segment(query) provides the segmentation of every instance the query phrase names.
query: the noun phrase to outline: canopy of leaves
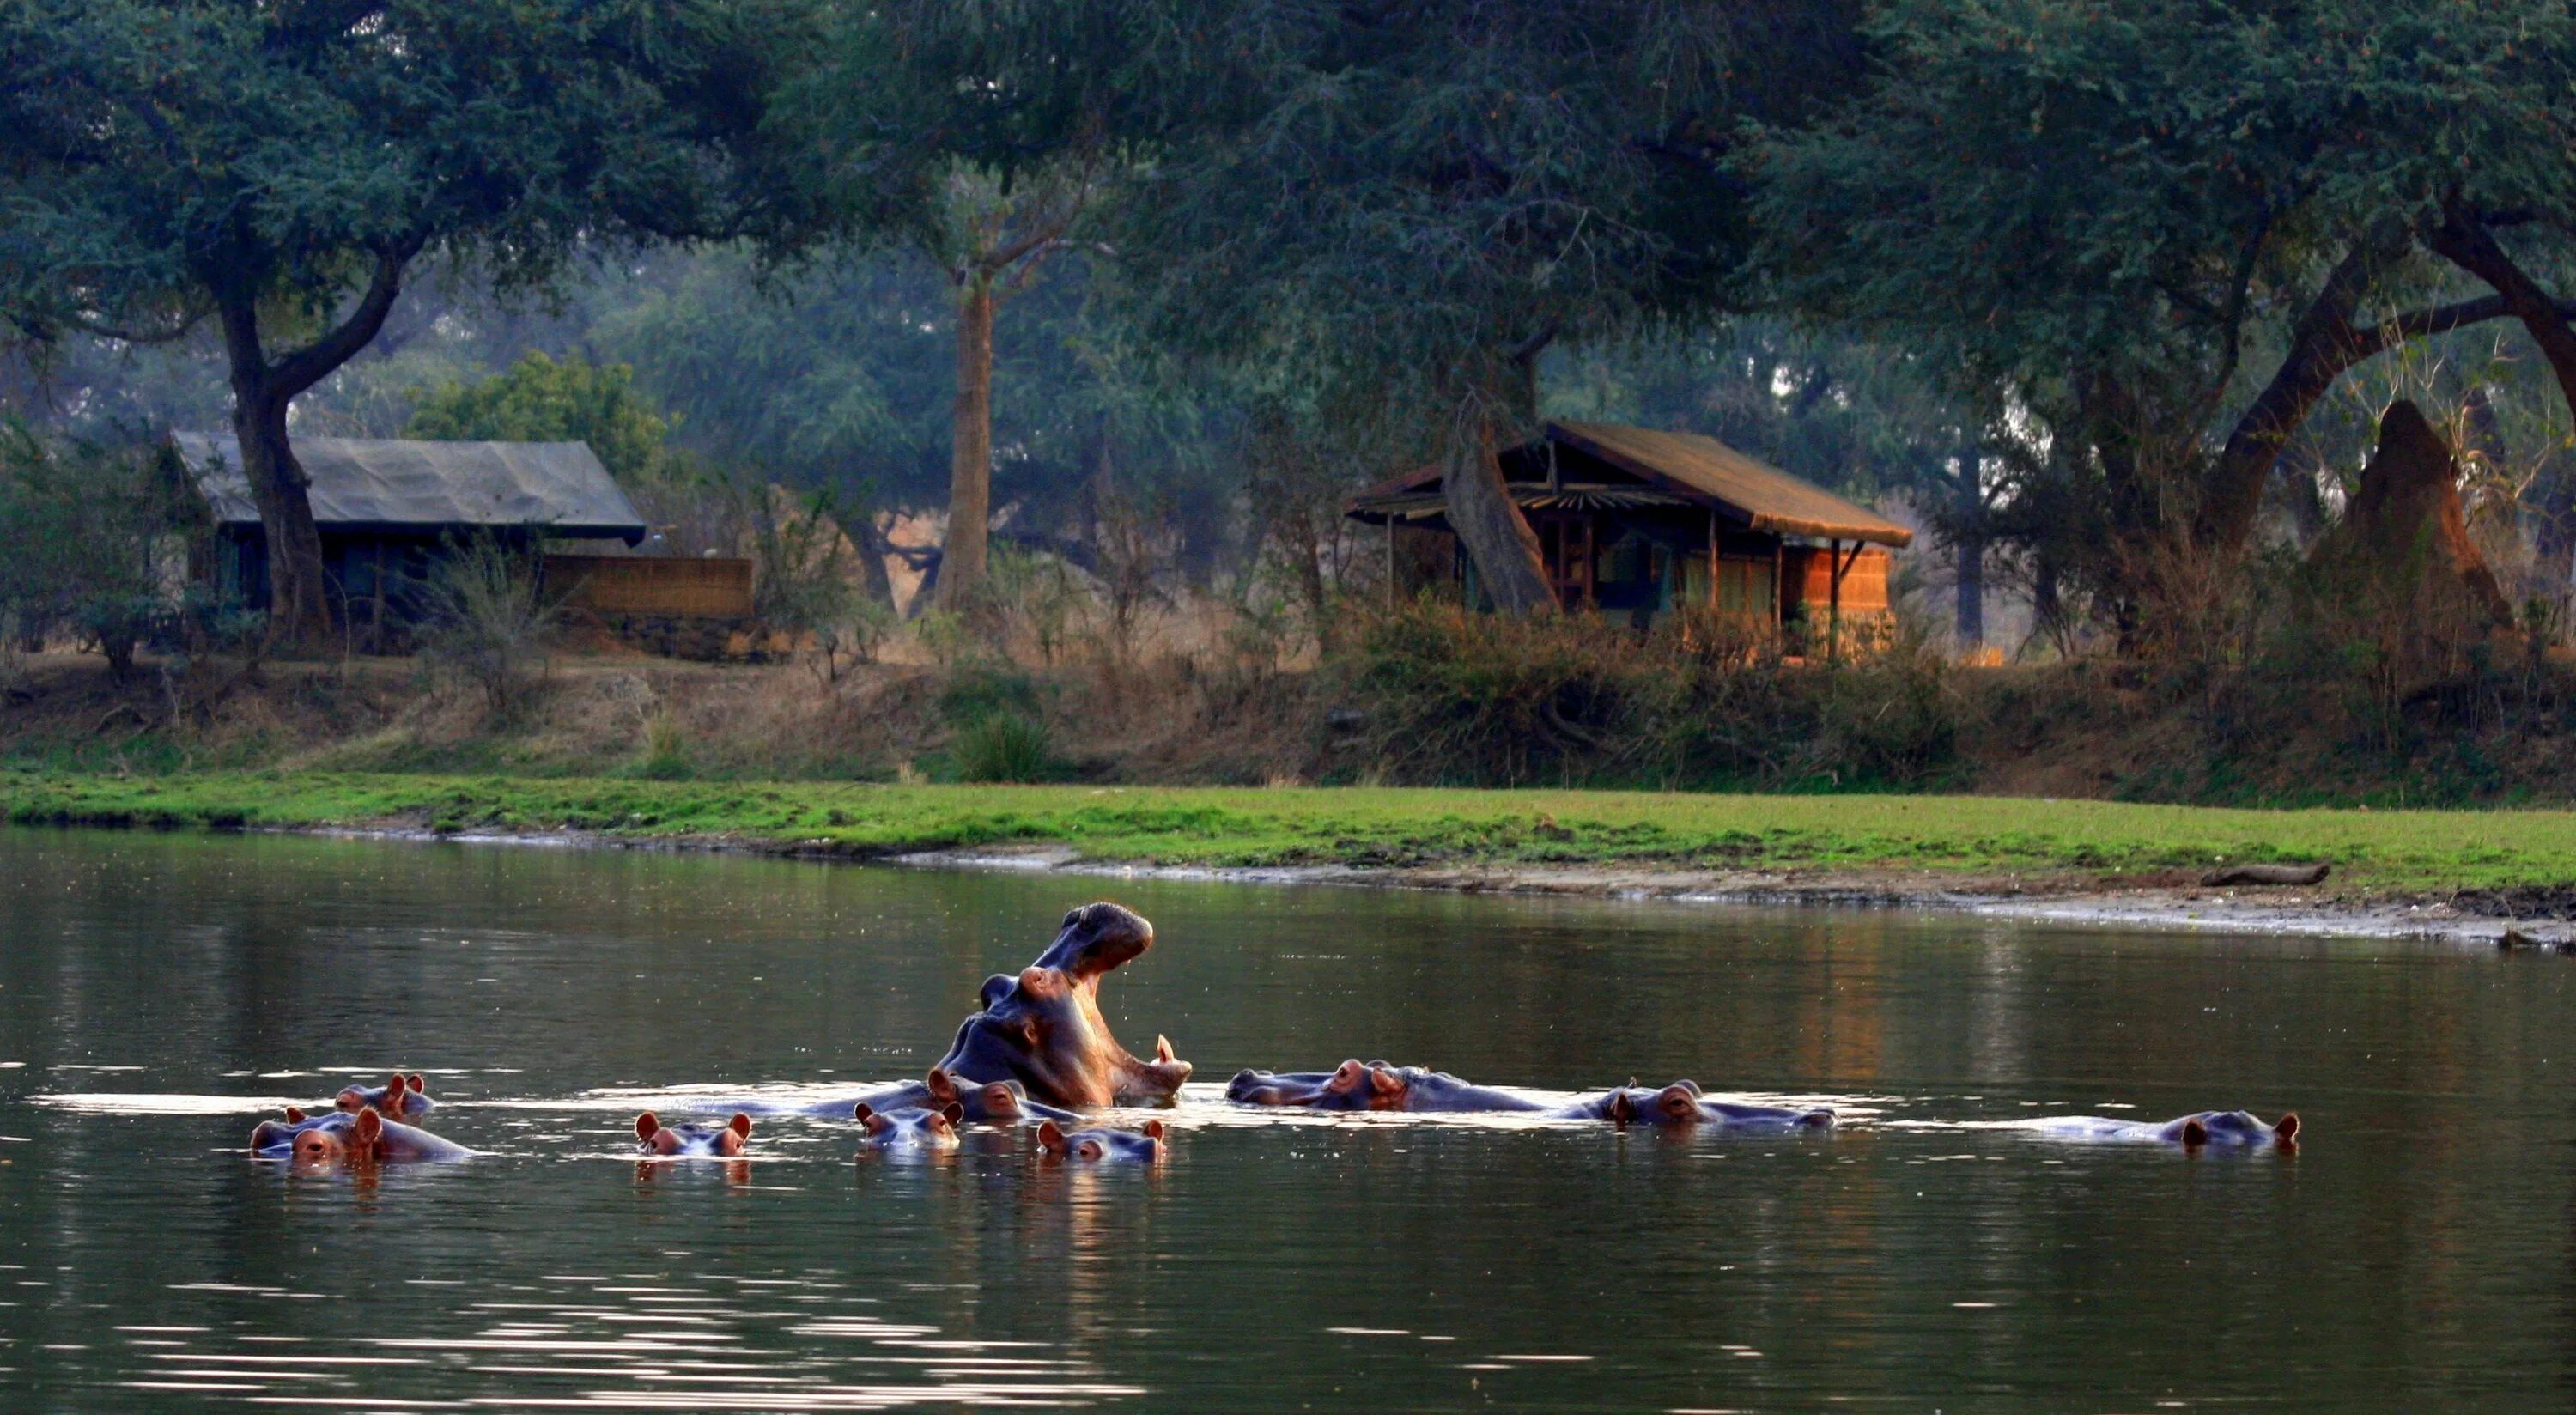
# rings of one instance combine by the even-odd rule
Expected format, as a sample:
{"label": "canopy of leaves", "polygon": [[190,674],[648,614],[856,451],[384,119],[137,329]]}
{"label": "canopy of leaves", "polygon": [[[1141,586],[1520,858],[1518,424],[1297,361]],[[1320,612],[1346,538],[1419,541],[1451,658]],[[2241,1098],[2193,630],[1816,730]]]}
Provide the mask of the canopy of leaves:
{"label": "canopy of leaves", "polygon": [[533,350],[504,372],[476,383],[451,383],[428,392],[414,408],[402,435],[427,440],[585,442],[616,479],[632,486],[653,472],[671,424],[634,391],[632,368],[616,364],[602,366],[575,359],[559,362]]}
{"label": "canopy of leaves", "polygon": [[441,245],[506,285],[548,280],[579,241],[722,229],[736,218],[727,159],[757,121],[767,59],[795,30],[792,0],[741,4],[702,0],[290,0],[258,6],[137,0],[25,0],[0,10],[0,129],[12,134],[0,164],[0,306],[26,327],[88,322],[166,330],[218,300],[261,300],[271,322],[326,319],[372,259]]}

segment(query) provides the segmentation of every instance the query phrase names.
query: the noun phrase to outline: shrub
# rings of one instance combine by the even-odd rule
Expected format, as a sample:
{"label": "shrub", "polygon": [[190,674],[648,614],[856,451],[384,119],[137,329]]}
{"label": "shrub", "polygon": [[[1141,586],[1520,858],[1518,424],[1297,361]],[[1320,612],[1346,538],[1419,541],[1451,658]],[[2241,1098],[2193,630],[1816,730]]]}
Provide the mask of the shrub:
{"label": "shrub", "polygon": [[544,667],[559,620],[560,604],[543,596],[538,578],[539,554],[534,536],[479,535],[451,540],[434,563],[425,587],[426,615],[420,638],[420,654],[426,665],[476,684],[493,714],[506,714]]}
{"label": "shrub", "polygon": [[1015,712],[1001,712],[984,717],[957,731],[951,756],[960,780],[976,783],[1026,783],[1047,780],[1058,773],[1051,736],[1042,720]]}
{"label": "shrub", "polygon": [[1432,784],[1520,785],[1541,782],[1675,786],[1856,787],[1918,784],[1950,768],[1956,759],[1958,716],[1941,661],[1912,636],[1889,638],[1838,663],[1789,663],[1776,637],[1677,615],[1642,633],[1585,614],[1526,618],[1481,614],[1423,601],[1384,611],[1365,611],[1327,659],[1327,675],[1363,723],[1364,773],[1383,780]]}

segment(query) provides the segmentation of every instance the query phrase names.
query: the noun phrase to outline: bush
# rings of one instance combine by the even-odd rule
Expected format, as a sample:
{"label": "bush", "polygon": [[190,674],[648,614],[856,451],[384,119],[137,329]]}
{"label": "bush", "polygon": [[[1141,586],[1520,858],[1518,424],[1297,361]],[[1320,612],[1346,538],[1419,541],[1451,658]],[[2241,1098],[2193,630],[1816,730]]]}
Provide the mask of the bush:
{"label": "bush", "polygon": [[1677,786],[1849,787],[1918,785],[1953,767],[1959,719],[1940,660],[1915,639],[1876,635],[1882,642],[1837,664],[1788,662],[1775,636],[1750,634],[1697,616],[1675,616],[1642,633],[1585,614],[1526,618],[1477,613],[1427,602],[1359,614],[1355,632],[1338,637],[1325,669],[1364,727],[1365,774],[1396,782],[1514,786],[1535,783]]}
{"label": "bush", "polygon": [[959,779],[974,783],[1029,783],[1047,780],[1058,774],[1051,736],[1042,720],[1013,711],[989,715],[957,731],[951,754]]}
{"label": "bush", "polygon": [[181,619],[187,540],[209,529],[170,448],[138,439],[119,444],[48,438],[13,420],[0,420],[0,542],[9,548],[0,559],[0,654],[42,643],[53,632],[68,631],[103,654],[119,679],[129,672],[137,649]]}
{"label": "bush", "polygon": [[536,539],[481,535],[450,540],[433,565],[425,589],[426,615],[420,638],[420,655],[426,664],[478,686],[492,714],[506,714],[544,667],[560,617],[560,605],[542,595],[538,572],[540,562]]}

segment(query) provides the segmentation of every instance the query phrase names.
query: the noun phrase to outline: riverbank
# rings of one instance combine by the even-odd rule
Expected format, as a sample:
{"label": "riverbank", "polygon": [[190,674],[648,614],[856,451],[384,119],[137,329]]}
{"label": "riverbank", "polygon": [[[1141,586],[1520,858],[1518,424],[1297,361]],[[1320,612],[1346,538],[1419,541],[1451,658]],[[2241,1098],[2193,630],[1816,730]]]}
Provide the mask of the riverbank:
{"label": "riverbank", "polygon": [[[396,833],[703,849],[924,864],[1358,883],[1455,890],[1969,908],[2038,916],[2298,930],[2492,937],[2507,924],[2560,919],[2576,904],[2576,811],[2240,810],[2001,797],[1704,795],[1680,793],[1341,788],[1193,788],[665,782],[354,773],[221,772],[124,776],[0,770],[0,817],[17,824]],[[2324,863],[2332,873],[2313,888],[2207,887],[2201,881],[2223,866]]]}

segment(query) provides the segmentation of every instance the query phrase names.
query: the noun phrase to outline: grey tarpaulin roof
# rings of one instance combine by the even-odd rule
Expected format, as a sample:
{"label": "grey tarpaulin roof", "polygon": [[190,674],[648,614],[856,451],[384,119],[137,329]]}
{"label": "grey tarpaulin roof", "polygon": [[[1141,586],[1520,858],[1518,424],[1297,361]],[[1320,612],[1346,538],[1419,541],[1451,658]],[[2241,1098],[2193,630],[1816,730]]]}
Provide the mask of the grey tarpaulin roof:
{"label": "grey tarpaulin roof", "polygon": [[[449,442],[299,437],[292,446],[310,481],[310,499],[318,526],[335,531],[431,532],[462,527],[543,527],[550,535],[641,541],[648,526],[585,443]],[[236,442],[230,435],[180,432],[172,440],[221,524],[256,525],[261,518],[250,496]]]}

